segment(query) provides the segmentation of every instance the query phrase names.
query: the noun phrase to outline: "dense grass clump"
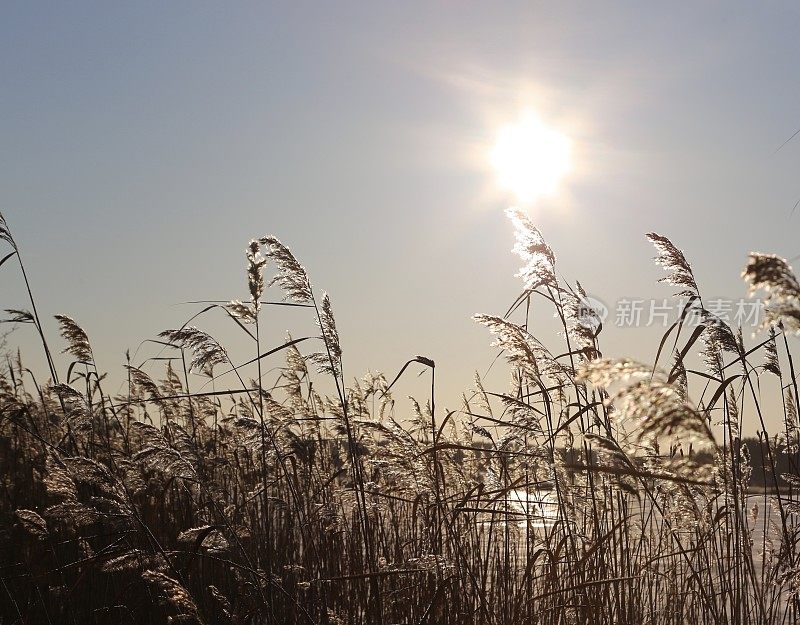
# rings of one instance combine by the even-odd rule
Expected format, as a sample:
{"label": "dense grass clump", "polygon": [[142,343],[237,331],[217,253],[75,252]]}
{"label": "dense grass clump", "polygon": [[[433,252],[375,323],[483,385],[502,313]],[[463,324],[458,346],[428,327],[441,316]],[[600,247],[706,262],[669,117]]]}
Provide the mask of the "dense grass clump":
{"label": "dense grass clump", "polygon": [[[159,358],[128,363],[123,392],[109,393],[86,332],[69,316],[57,316],[67,362],[60,366],[39,317],[17,243],[0,215],[3,271],[17,261],[31,300],[6,311],[7,319],[37,332],[49,370],[38,378],[18,355],[5,354],[0,379],[0,623],[250,623],[363,624],[792,623],[799,619],[800,565],[797,381],[787,335],[800,329],[800,284],[785,260],[753,253],[743,274],[752,289],[765,292],[769,305],[764,335],[754,344],[706,309],[689,262],[667,237],[649,234],[667,278],[684,299],[683,313],[664,335],[651,364],[602,357],[598,339],[603,326],[580,284],[569,285],[556,273],[556,256],[524,213],[512,210],[524,289],[505,315],[475,315],[493,335],[510,368],[509,387],[488,391],[478,376],[457,412],[436,410],[434,360],[416,355],[399,374],[413,368],[430,376],[430,395],[406,412],[392,398],[393,383],[378,374],[351,381],[346,375],[331,299],[313,288],[305,269],[286,246],[273,236],[254,240],[246,247],[248,300],[210,305],[193,318],[220,308],[250,346],[252,356],[241,363],[212,335],[189,323],[159,335]],[[318,325],[311,335],[264,346],[260,329],[270,310],[263,296],[275,288]],[[528,325],[529,310],[542,305],[553,309],[562,331],[556,342],[534,337]],[[762,414],[766,389],[777,389],[784,427],[768,434]],[[761,441],[758,467],[739,434],[748,419],[755,424]],[[748,487],[753,470],[768,476],[774,491],[754,496]]]}

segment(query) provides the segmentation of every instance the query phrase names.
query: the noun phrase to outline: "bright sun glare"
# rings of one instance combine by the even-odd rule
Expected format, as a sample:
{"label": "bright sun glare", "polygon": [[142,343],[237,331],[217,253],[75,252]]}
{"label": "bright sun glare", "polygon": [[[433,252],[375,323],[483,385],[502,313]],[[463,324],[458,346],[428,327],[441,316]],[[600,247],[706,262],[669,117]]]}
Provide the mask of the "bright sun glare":
{"label": "bright sun glare", "polygon": [[501,129],[491,155],[491,162],[497,172],[499,185],[504,189],[513,193],[520,202],[531,203],[542,196],[552,194],[565,174],[569,171],[570,161],[571,141],[565,136],[554,129],[545,125],[536,115],[529,113],[520,119],[517,123],[508,125]]}

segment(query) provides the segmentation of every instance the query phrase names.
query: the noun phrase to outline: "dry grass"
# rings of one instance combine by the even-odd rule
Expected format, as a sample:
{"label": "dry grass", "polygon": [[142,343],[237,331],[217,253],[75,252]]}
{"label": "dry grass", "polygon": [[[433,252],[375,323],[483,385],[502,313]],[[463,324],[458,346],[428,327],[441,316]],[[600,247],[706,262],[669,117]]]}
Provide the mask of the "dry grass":
{"label": "dry grass", "polygon": [[[249,299],[222,307],[251,346],[252,358],[238,363],[211,334],[188,324],[160,335],[167,359],[163,372],[129,362],[125,392],[110,394],[96,365],[87,333],[70,317],[58,316],[67,364],[59,369],[40,321],[16,242],[0,215],[0,240],[8,249],[4,271],[17,260],[31,300],[7,316],[37,332],[49,367],[48,379],[37,380],[18,357],[7,357],[0,379],[0,623],[449,623],[509,625],[519,623],[794,623],[800,616],[799,505],[797,382],[786,333],[798,327],[800,290],[792,269],[781,258],[753,253],[743,275],[749,285],[770,294],[769,326],[762,343],[746,347],[741,332],[708,314],[686,256],[664,237],[650,233],[668,283],[679,287],[702,319],[701,330],[689,331],[685,314],[665,335],[653,364],[601,358],[599,318],[584,305],[584,290],[557,277],[555,254],[522,212],[512,213],[525,288],[506,316],[479,315],[509,363],[510,386],[491,393],[478,377],[459,411],[445,414],[435,408],[435,362],[419,355],[406,365],[430,375],[431,395],[407,413],[396,406],[386,378],[372,375],[347,383],[331,299],[318,295],[293,253],[273,236],[255,240],[246,247]],[[274,287],[316,317],[317,335],[264,346],[259,327],[268,311],[262,295]],[[792,473],[777,477],[778,492],[749,498],[750,458],[738,435],[747,418],[760,430],[767,473],[788,453]],[[554,309],[564,336],[554,344],[531,335],[524,315],[535,305]],[[764,429],[760,392],[779,387],[785,427],[772,438]],[[525,494],[547,491],[551,506],[525,505]],[[264,384],[266,362],[272,368],[279,357],[284,362],[274,383]],[[687,363],[701,345],[705,370],[693,370]],[[317,393],[322,379],[332,380],[330,398]]]}

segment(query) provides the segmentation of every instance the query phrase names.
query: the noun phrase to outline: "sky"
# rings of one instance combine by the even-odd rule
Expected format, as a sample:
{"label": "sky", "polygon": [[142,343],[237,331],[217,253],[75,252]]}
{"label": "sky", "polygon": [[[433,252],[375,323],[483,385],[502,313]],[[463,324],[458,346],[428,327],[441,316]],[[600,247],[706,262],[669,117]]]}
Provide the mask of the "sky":
{"label": "sky", "polygon": [[[793,3],[484,2],[176,3],[3,2],[0,14],[0,207],[18,240],[42,315],[69,313],[90,333],[99,365],[120,377],[127,347],[144,359],[154,349],[141,341],[182,323],[199,308],[184,301],[246,298],[244,249],[248,239],[274,233],[295,251],[317,288],[331,293],[349,378],[371,369],[392,376],[408,358],[420,353],[436,360],[440,401],[454,408],[476,369],[485,372],[493,357],[489,334],[470,319],[474,312],[503,313],[520,291],[511,229],[503,210],[516,200],[498,186],[488,158],[500,128],[529,110],[570,138],[573,166],[554,194],[525,207],[559,257],[559,271],[612,308],[619,299],[669,297],[644,234],[653,230],[669,237],[687,253],[705,296],[739,298],[747,292],[739,276],[749,251],[773,252],[789,258],[799,255],[800,139],[779,148],[800,126],[800,9]],[[660,332],[608,325],[602,336],[605,354],[652,358]],[[273,310],[265,322],[268,343],[314,331],[310,317]],[[0,308],[26,307],[18,271],[9,263],[0,268]],[[9,340],[38,362],[29,328],[18,328]],[[238,336],[213,315],[197,322],[237,344]],[[542,309],[534,323],[550,329],[550,312]],[[56,322],[46,324],[57,345]]]}

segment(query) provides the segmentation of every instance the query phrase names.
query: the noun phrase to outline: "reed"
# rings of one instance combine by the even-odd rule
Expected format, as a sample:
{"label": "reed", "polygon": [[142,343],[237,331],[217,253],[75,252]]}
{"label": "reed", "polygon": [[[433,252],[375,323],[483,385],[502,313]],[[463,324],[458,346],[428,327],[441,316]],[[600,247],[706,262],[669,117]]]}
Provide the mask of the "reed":
{"label": "reed", "polygon": [[[665,278],[686,301],[680,318],[664,334],[649,363],[602,355],[602,323],[580,284],[565,281],[556,270],[556,255],[523,211],[511,210],[523,289],[505,315],[477,314],[508,364],[509,385],[488,391],[479,375],[456,411],[436,411],[436,362],[425,356],[413,356],[391,382],[381,375],[348,378],[331,298],[315,289],[306,270],[286,245],[272,235],[252,240],[245,249],[248,300],[208,304],[189,320],[149,343],[161,351],[154,358],[128,362],[122,392],[109,393],[86,331],[71,317],[57,315],[64,355],[51,351],[11,228],[0,214],[0,242],[6,246],[3,271],[17,263],[30,300],[6,311],[8,322],[34,329],[48,363],[47,379],[40,379],[6,348],[0,378],[0,623],[121,623],[488,624],[795,623],[800,617],[800,541],[798,385],[789,337],[800,329],[800,284],[788,263],[775,255],[751,254],[742,275],[750,290],[764,294],[768,303],[764,332],[748,346],[739,327],[734,329],[707,309],[687,256],[666,237],[649,233]],[[263,331],[278,289],[298,313],[316,321],[308,335],[267,346]],[[202,327],[206,314],[221,310],[252,351],[241,360]],[[406,403],[393,399],[394,383],[412,369],[430,374],[430,396]],[[562,331],[553,337],[534,336],[529,312],[545,308],[553,311]],[[755,427],[759,438],[756,467],[740,432]],[[780,431],[769,433],[765,426],[766,405],[782,411]],[[775,489],[752,495],[752,472],[767,475]]]}

